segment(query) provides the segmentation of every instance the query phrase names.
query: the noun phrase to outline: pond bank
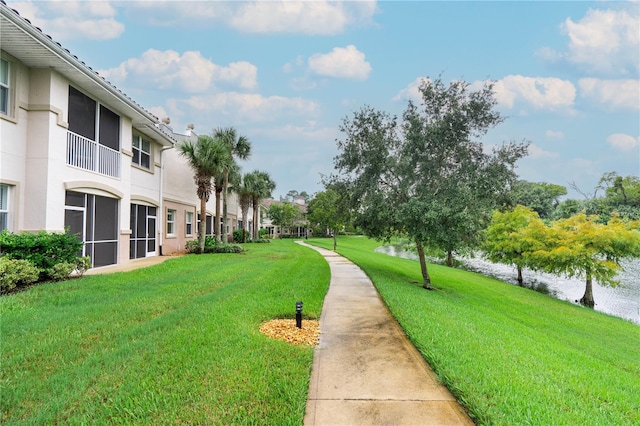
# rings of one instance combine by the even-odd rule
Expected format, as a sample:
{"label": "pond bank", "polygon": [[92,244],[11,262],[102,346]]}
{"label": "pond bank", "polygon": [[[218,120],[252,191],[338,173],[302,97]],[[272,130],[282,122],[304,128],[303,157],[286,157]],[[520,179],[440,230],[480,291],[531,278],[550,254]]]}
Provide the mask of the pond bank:
{"label": "pond bank", "polygon": [[[640,258],[623,261],[623,270],[619,273],[617,278],[622,285],[615,287],[603,287],[594,282],[593,291],[595,302],[595,310],[626,319],[640,325]],[[568,278],[551,274],[539,273],[525,269],[523,272],[524,286],[559,299],[569,301],[576,304],[584,293],[585,285],[584,280]],[[514,266],[494,263],[486,260],[479,255],[475,257],[457,257],[456,260],[461,261],[461,268],[492,277],[511,284],[518,285],[516,279],[517,272]],[[417,254],[405,248],[407,246],[391,244],[378,247],[374,251],[394,256],[417,260]]]}

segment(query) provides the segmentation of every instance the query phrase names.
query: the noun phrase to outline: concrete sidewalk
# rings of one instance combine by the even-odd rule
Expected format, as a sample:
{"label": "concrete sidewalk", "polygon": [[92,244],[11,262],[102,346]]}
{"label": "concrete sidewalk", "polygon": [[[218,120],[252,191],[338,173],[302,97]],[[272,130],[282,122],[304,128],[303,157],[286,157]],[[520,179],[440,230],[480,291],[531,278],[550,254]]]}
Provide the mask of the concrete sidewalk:
{"label": "concrete sidewalk", "polygon": [[84,275],[96,275],[120,272],[125,272],[158,264],[163,262],[169,259],[179,257],[180,256],[155,256],[136,259],[123,264],[117,264],[94,268],[87,270]]}
{"label": "concrete sidewalk", "polygon": [[438,382],[435,375],[401,329],[384,304],[366,274],[352,262],[331,251],[311,246],[299,241],[298,243],[316,250],[322,254],[330,265],[331,277],[329,290],[325,298],[320,321],[321,336],[319,345],[315,350],[309,393],[304,421],[305,426],[326,425],[330,426],[345,425],[474,425],[471,420],[447,389]]}

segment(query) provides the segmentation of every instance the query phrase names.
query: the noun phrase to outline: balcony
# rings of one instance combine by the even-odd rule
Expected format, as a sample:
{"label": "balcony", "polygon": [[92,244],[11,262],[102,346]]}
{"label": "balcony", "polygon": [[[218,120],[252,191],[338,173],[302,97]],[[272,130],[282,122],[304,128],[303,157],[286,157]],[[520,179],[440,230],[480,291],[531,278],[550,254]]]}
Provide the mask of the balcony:
{"label": "balcony", "polygon": [[66,162],[69,166],[77,167],[81,169],[88,170],[107,176],[118,178],[120,177],[120,172],[121,156],[120,152],[99,144],[96,142],[79,135],[72,132],[68,132],[67,137]]}

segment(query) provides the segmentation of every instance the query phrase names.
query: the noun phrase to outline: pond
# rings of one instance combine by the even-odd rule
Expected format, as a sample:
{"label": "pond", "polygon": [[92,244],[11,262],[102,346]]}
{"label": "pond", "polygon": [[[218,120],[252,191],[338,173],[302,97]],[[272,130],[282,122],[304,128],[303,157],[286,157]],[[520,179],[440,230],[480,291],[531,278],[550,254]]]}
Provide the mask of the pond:
{"label": "pond", "polygon": [[[630,320],[635,323],[640,324],[640,258],[622,261],[623,270],[619,272],[616,278],[621,284],[616,287],[609,287],[601,286],[594,282],[593,291],[596,310]],[[562,300],[566,300],[576,304],[585,292],[585,281],[581,279],[575,279],[549,274],[536,272],[525,269],[523,270],[524,286]],[[494,263],[486,260],[480,256],[471,257],[455,258],[462,263],[462,268],[496,278],[511,284],[517,285],[517,272],[514,266]],[[390,255],[417,260],[417,254],[399,245],[386,245],[377,247],[376,251]]]}

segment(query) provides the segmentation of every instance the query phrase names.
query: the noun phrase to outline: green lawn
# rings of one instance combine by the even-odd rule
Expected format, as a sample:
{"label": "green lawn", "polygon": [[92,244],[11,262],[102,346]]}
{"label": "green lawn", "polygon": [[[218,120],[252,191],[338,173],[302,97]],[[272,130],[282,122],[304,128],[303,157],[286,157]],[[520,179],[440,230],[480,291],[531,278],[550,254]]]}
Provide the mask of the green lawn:
{"label": "green lawn", "polygon": [[[415,261],[397,258],[372,252],[380,243],[361,237],[338,237],[338,252],[358,264],[370,277],[393,314],[441,379],[464,405],[478,424],[521,425],[640,425],[640,327],[630,322],[552,298],[527,289],[511,285],[473,273],[437,265],[428,265],[435,291],[422,290],[419,264]],[[327,248],[332,248],[332,240],[313,239],[308,242]]]}
{"label": "green lawn", "polygon": [[295,301],[303,300],[305,318],[318,318],[330,278],[328,265],[318,253],[289,241],[247,245],[248,252],[241,254],[192,255],[169,260],[157,266],[126,273],[90,276],[59,283],[41,285],[17,294],[1,297],[0,348],[0,424],[240,424],[297,425],[302,423],[314,350],[268,339],[257,331],[261,322],[278,317],[295,317]]}

